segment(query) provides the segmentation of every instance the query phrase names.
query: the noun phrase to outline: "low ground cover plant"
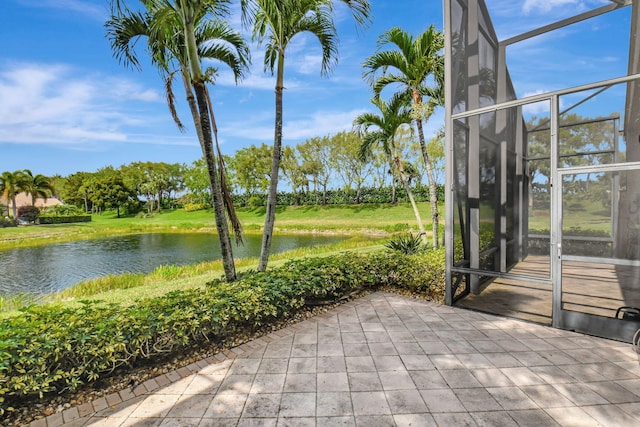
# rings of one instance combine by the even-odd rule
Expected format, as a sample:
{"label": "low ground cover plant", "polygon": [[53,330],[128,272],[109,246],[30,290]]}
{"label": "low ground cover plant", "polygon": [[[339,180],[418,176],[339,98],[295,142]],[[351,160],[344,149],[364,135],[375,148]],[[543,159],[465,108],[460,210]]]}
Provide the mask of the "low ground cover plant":
{"label": "low ground cover plant", "polygon": [[346,252],[326,257],[305,258],[288,262],[265,273],[246,272],[235,282],[212,281],[203,289],[188,289],[171,292],[160,297],[148,298],[128,306],[87,301],[79,305],[49,304],[24,308],[20,313],[0,321],[0,414],[9,409],[25,397],[44,396],[48,393],[76,389],[79,385],[97,380],[122,366],[128,366],[207,341],[218,343],[242,330],[255,329],[276,319],[288,318],[305,307],[339,299],[363,289],[373,289],[383,286],[392,286],[420,293],[436,301],[441,301],[444,293],[444,253],[440,250],[409,255],[388,251],[362,254]]}

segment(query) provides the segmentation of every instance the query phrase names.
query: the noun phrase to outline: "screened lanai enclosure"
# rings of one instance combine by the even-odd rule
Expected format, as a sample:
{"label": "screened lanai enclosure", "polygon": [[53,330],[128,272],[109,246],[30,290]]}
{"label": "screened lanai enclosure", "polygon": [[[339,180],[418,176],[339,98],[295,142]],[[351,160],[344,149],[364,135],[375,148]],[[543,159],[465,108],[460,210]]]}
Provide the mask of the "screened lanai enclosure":
{"label": "screened lanai enclosure", "polygon": [[613,0],[580,9],[589,2],[579,2],[570,14],[545,22],[542,13],[532,18],[523,1],[445,0],[446,68],[446,154],[447,158],[446,211],[447,303],[629,342],[640,327],[640,30],[640,0]]}

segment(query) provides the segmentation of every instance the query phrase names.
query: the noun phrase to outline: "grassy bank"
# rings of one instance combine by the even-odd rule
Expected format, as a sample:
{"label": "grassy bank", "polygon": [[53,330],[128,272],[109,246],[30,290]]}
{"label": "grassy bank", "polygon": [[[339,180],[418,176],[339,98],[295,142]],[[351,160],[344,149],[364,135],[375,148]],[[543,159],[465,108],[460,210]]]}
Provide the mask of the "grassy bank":
{"label": "grassy bank", "polygon": [[[90,223],[43,225],[12,228],[0,228],[0,250],[49,244],[59,242],[105,237],[117,234],[125,234],[155,232],[215,232],[213,213],[209,210],[186,212],[182,210],[167,210],[148,218],[143,218],[131,216],[119,218],[111,212],[93,216]],[[384,203],[367,205],[355,205],[279,207],[276,216],[276,232],[341,232],[349,234],[358,234],[373,235],[416,229],[416,222],[410,204],[389,205]],[[245,231],[260,233],[264,222],[264,208],[239,208],[238,214]],[[423,203],[419,205],[423,221],[428,230],[430,219],[430,209],[428,204]]]}

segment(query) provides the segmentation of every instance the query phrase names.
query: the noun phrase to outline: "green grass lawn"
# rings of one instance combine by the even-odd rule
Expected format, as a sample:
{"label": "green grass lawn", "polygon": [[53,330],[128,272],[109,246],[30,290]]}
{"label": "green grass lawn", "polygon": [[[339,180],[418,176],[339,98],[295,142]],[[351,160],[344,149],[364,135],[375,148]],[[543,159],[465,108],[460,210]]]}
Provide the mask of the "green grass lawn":
{"label": "green grass lawn", "polygon": [[[122,234],[154,232],[215,232],[215,225],[212,210],[189,212],[179,210],[166,210],[149,218],[130,216],[119,218],[112,211],[99,215],[93,215],[90,223],[63,224],[30,226],[14,228],[0,228],[0,250],[18,247],[22,247]],[[278,207],[275,228],[275,232],[322,231],[330,231],[354,234],[386,234],[390,232],[416,230],[416,220],[409,203],[393,205],[382,204],[322,206]],[[264,208],[239,208],[238,215],[246,232],[261,233],[264,221]],[[430,206],[422,202],[419,206],[423,222],[428,231],[430,226]]]}

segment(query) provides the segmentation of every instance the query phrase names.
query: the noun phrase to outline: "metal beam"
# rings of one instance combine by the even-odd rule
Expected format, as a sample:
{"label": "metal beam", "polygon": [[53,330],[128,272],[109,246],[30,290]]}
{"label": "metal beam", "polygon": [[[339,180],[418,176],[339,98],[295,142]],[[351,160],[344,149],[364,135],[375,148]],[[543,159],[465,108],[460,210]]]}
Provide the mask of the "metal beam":
{"label": "metal beam", "polygon": [[500,42],[500,46],[506,46],[561,28],[593,17],[598,16],[616,9],[628,6],[632,4],[632,0],[621,0],[608,5],[564,19],[548,25],[523,33]]}

